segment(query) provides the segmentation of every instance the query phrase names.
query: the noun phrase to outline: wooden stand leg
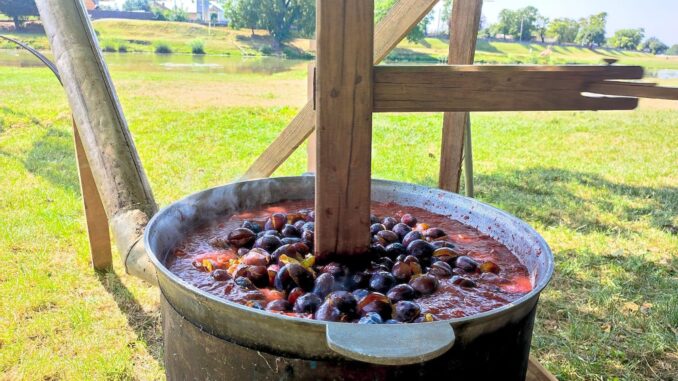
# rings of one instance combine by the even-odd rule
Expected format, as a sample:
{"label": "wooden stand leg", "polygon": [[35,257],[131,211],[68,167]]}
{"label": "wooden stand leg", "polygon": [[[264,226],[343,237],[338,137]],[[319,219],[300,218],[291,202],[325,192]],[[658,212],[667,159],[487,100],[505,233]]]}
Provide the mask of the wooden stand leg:
{"label": "wooden stand leg", "polygon": [[96,269],[101,270],[111,267],[112,261],[111,244],[108,221],[103,205],[94,180],[79,134],[74,121],[73,126],[75,147],[81,190],[86,218],[92,266]]}
{"label": "wooden stand leg", "polygon": [[[452,15],[450,19],[450,40],[448,64],[473,64],[476,43],[482,7],[482,0],[456,0],[453,4]],[[447,112],[444,116],[439,183],[441,189],[458,192],[459,188],[465,130],[469,122],[469,112]]]}
{"label": "wooden stand leg", "polygon": [[550,373],[534,358],[531,355],[529,359],[527,374],[526,377],[526,381],[558,381],[555,376]]}
{"label": "wooden stand leg", "polygon": [[[311,133],[307,139],[307,172],[314,173],[316,172],[316,135],[315,131]],[[311,63],[308,67],[308,85],[307,92],[309,100],[309,104],[313,102],[314,95],[315,69],[315,63]]]}

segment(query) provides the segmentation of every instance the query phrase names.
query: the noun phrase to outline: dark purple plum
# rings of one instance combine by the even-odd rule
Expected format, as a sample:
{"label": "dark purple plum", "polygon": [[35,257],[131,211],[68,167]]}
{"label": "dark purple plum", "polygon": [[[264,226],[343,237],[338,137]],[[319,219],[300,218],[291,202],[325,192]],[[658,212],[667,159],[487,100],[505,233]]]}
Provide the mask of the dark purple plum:
{"label": "dark purple plum", "polygon": [[417,303],[409,301],[399,301],[395,306],[394,318],[399,321],[404,322],[412,322],[420,315],[421,309]]}
{"label": "dark purple plum", "polygon": [[400,284],[395,286],[387,293],[387,297],[393,302],[398,302],[404,300],[411,300],[416,297],[416,293],[414,289],[410,285],[406,284]]}
{"label": "dark purple plum", "polygon": [[312,293],[307,293],[297,298],[294,304],[293,311],[297,313],[315,313],[322,303],[322,299],[316,295]]}

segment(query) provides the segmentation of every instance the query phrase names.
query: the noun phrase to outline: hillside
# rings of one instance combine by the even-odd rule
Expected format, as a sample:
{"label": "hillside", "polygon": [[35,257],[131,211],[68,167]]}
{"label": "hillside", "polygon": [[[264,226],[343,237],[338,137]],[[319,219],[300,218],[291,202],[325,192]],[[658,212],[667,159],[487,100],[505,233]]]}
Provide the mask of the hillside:
{"label": "hillside", "polygon": [[[600,64],[603,58],[617,58],[620,64],[639,65],[654,69],[669,68],[678,69],[678,56],[657,56],[646,53],[599,48],[592,49],[576,46],[562,46],[544,45],[536,43],[524,43],[496,41],[478,40],[475,58],[475,63],[512,64],[518,63],[531,64]],[[394,61],[445,61],[447,56],[448,40],[436,38],[428,38],[422,43],[415,43],[404,41],[389,55],[388,59]]]}
{"label": "hillside", "polygon": [[[169,45],[173,53],[191,53],[190,43],[194,40],[200,40],[204,42],[206,54],[215,54],[241,56],[274,54],[272,47],[272,39],[266,31],[256,30],[254,36],[250,30],[236,30],[225,27],[209,27],[202,25],[190,23],[110,19],[94,20],[93,24],[101,48],[108,51],[119,51],[121,46],[128,52],[154,52],[156,44],[163,43]],[[40,50],[45,50],[49,48],[47,38],[43,34],[29,33],[8,33],[7,35],[20,39]],[[282,52],[289,56],[305,55],[303,48],[308,48],[309,44],[306,39],[299,42],[295,41],[291,48],[284,47]],[[14,47],[6,42],[0,42],[0,48],[9,48]],[[296,48],[298,44],[302,49]]]}
{"label": "hillside", "polygon": [[[276,53],[272,47],[272,39],[265,31],[257,30],[253,36],[250,30],[237,30],[221,27],[209,27],[189,23],[106,19],[94,21],[94,27],[99,38],[101,48],[110,51],[118,51],[122,46],[128,52],[153,52],[157,43],[166,43],[174,53],[191,53],[190,42],[197,39],[203,41],[206,53],[238,56],[253,55],[268,55]],[[533,43],[521,43],[497,41],[479,41],[477,45],[476,63],[497,63],[566,64],[570,63],[589,64],[600,64],[603,58],[617,58],[621,64],[641,65],[653,69],[669,68],[678,69],[678,56],[656,56],[644,53],[606,49],[591,49],[574,46],[550,46]],[[388,57],[388,61],[400,61],[437,62],[446,60],[448,40],[436,38],[427,38],[423,43],[413,43],[405,40]],[[302,39],[291,41],[281,52],[290,57],[310,57],[310,41]],[[21,33],[12,35],[27,42],[38,49],[48,50],[47,37],[39,34]],[[0,42],[0,48],[12,47],[8,43]]]}

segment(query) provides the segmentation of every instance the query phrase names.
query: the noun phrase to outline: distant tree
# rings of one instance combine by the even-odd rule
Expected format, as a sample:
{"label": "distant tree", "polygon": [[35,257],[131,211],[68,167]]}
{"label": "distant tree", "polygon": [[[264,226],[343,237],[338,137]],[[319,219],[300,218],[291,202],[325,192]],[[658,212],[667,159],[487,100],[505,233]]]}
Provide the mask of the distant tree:
{"label": "distant tree", "polygon": [[557,18],[550,22],[548,26],[546,36],[556,39],[560,43],[574,43],[578,33],[579,27],[579,23],[575,20],[567,18]]}
{"label": "distant tree", "polygon": [[678,55],[678,44],[673,44],[665,53],[668,55]]}
{"label": "distant tree", "polygon": [[150,0],[126,0],[124,4],[123,5],[123,9],[126,11],[145,11],[149,12],[151,11],[151,7]]}
{"label": "distant tree", "polygon": [[230,21],[230,25],[234,28],[240,29],[241,28],[246,28],[251,30],[251,34],[254,35],[254,30],[261,27],[261,2],[257,0],[231,0],[226,2],[226,12]]}
{"label": "distant tree", "polygon": [[595,46],[602,46],[605,42],[605,31],[607,14],[605,11],[597,14],[589,16],[590,17],[580,19],[578,33],[575,42],[581,45],[590,47]]}
{"label": "distant tree", "polygon": [[530,40],[533,33],[537,28],[537,21],[540,16],[537,8],[528,5],[527,7],[515,10],[503,9],[499,14],[498,22],[491,27],[491,31],[495,34],[512,35],[513,37],[522,40]]}
{"label": "distant tree", "polygon": [[315,0],[227,0],[226,5],[230,24],[235,27],[245,27],[251,29],[253,33],[255,28],[266,29],[273,38],[277,49],[284,42],[296,35],[304,37],[311,37],[315,31]]}
{"label": "distant tree", "polygon": [[620,49],[633,50],[637,49],[640,45],[644,37],[644,28],[639,28],[637,29],[623,29],[617,30],[613,36],[608,39],[608,45],[613,48]]}
{"label": "distant tree", "polygon": [[667,51],[670,48],[656,37],[650,37],[645,41],[638,45],[638,50],[650,52],[654,54],[661,54]]}
{"label": "distant tree", "polygon": [[449,22],[451,14],[452,8],[452,0],[443,0],[443,5],[441,11],[441,20],[450,27],[449,26]]}
{"label": "distant tree", "polygon": [[12,18],[16,29],[20,29],[22,27],[24,19],[28,16],[38,16],[38,11],[34,0],[0,0],[0,12]]}
{"label": "distant tree", "polygon": [[182,9],[177,8],[170,10],[168,19],[169,21],[184,22],[188,21],[188,14]]}
{"label": "distant tree", "polygon": [[[408,41],[415,42],[422,41],[426,36],[426,31],[428,26],[432,19],[432,14],[429,14],[422,19],[410,32],[406,37]],[[398,0],[375,0],[375,23],[381,20]],[[451,8],[447,13],[447,18],[451,12]],[[451,7],[451,1],[449,6]]]}
{"label": "distant tree", "polygon": [[548,29],[549,19],[543,16],[539,15],[538,14],[535,24],[535,30],[540,39],[543,44],[545,41],[546,34]]}

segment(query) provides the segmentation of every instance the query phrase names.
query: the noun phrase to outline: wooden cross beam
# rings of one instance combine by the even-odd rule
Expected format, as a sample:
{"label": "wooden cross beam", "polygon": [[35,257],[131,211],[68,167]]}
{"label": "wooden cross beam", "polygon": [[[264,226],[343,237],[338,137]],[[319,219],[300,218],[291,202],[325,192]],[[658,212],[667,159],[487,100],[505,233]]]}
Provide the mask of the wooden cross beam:
{"label": "wooden cross beam", "polygon": [[[313,131],[315,127],[315,119],[312,101],[309,101],[281,133],[255,161],[241,178],[243,180],[270,176],[303,142]],[[399,0],[389,11],[385,17],[374,27],[374,64],[381,62],[412,28],[422,20],[439,0]]]}
{"label": "wooden cross beam", "polygon": [[[581,96],[581,91],[616,96],[678,99],[677,89],[610,80],[642,79],[642,68],[619,66],[419,66],[415,67],[375,67],[374,112],[422,111],[446,111],[441,158],[440,188],[458,191],[459,168],[464,127],[468,120],[467,111],[587,110],[631,109],[637,107],[637,99]],[[255,161],[241,178],[243,180],[270,176],[303,142],[315,129],[313,101],[309,101],[288,126]],[[400,0],[374,29],[374,63],[381,61],[388,53],[430,10],[437,0]],[[450,52],[458,52],[450,59],[459,62],[471,62],[474,44],[463,42],[475,38],[474,22],[482,4],[481,0],[457,0],[452,25],[456,38],[452,36]],[[314,143],[308,149],[315,151]]]}
{"label": "wooden cross beam", "polygon": [[[317,0],[317,52],[314,99],[317,126],[315,206],[315,253],[317,261],[325,263],[332,260],[343,261],[361,257],[369,249],[372,112],[491,111],[632,109],[637,106],[638,98],[586,96],[581,92],[595,84],[608,85],[607,80],[642,79],[643,68],[635,66],[483,66],[466,65],[373,67],[373,2],[361,0]],[[616,89],[625,87],[622,82],[615,82]],[[650,89],[643,87],[644,95]]]}

